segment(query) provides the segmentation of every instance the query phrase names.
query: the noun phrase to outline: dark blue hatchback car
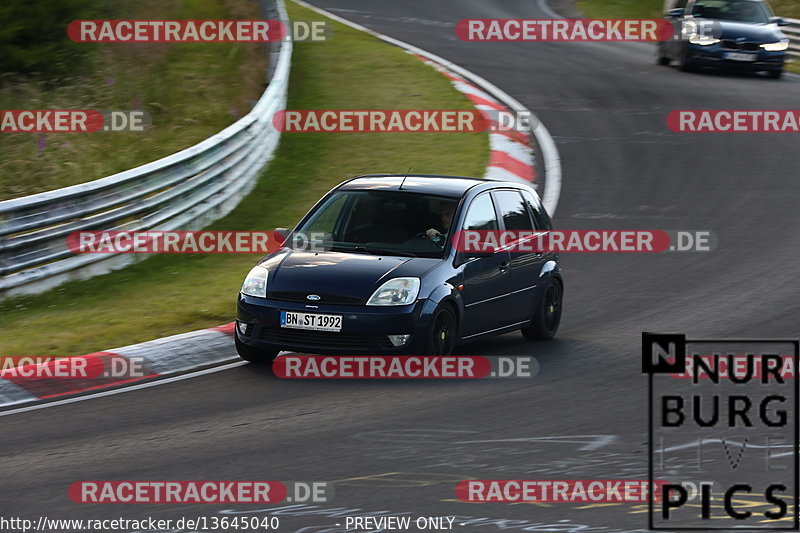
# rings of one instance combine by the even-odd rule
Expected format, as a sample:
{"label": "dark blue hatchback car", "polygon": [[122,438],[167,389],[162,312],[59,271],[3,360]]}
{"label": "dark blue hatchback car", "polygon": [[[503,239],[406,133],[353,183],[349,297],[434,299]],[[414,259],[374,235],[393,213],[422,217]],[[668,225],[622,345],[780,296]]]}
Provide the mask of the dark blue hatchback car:
{"label": "dark blue hatchback car", "polygon": [[247,275],[238,298],[235,340],[239,355],[248,361],[269,362],[282,350],[326,354],[389,354],[450,355],[459,343],[521,329],[527,339],[552,339],[561,320],[563,283],[556,253],[515,252],[500,248],[466,253],[453,244],[453,233],[459,230],[551,230],[551,221],[534,190],[525,184],[461,177],[411,175],[367,175],[345,181],[322,198],[290,233],[283,247],[263,259]]}
{"label": "dark blue hatchback car", "polygon": [[782,19],[774,16],[768,4],[762,0],[666,0],[665,5],[666,16],[672,21],[676,29],[676,39],[658,44],[657,61],[664,66],[676,61],[682,70],[690,71],[703,67],[716,67],[754,72],[763,71],[775,79],[782,76],[789,40],[779,27],[786,24]]}

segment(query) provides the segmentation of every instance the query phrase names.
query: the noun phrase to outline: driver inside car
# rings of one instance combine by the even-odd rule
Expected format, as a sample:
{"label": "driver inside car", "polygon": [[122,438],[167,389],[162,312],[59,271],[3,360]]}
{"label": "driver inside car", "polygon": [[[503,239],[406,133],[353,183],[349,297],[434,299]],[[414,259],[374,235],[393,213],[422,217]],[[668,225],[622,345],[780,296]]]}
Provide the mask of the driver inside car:
{"label": "driver inside car", "polygon": [[432,227],[426,230],[425,234],[431,241],[438,244],[446,234],[451,225],[454,213],[454,206],[447,202],[440,205],[439,220],[440,224],[437,224],[437,227]]}

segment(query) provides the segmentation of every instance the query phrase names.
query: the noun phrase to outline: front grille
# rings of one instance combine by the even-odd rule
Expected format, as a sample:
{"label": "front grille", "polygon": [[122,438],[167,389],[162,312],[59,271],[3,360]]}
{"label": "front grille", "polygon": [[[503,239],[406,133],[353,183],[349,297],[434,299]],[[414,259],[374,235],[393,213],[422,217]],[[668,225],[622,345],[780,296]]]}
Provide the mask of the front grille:
{"label": "front grille", "polygon": [[722,48],[732,50],[755,51],[759,50],[760,46],[758,43],[746,42],[741,42],[730,40],[722,40]]}
{"label": "front grille", "polygon": [[294,291],[274,291],[269,293],[268,297],[275,300],[302,303],[310,303],[348,305],[358,305],[364,303],[361,298],[346,296],[314,293],[321,297],[319,300],[311,301],[307,299],[307,296],[313,293],[308,292]]}
{"label": "front grille", "polygon": [[344,334],[333,332],[300,330],[287,328],[279,329],[262,329],[261,338],[270,342],[288,347],[301,347],[331,349],[358,350],[365,350],[369,348],[366,336]]}

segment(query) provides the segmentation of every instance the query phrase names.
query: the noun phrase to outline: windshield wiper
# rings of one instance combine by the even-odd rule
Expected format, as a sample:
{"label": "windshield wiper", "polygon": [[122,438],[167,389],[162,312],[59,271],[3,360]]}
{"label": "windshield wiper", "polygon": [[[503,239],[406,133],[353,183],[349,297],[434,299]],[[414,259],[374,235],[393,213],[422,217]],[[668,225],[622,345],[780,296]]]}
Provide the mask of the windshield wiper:
{"label": "windshield wiper", "polygon": [[361,245],[350,247],[336,246],[332,248],[332,251],[341,251],[361,253],[366,253],[374,255],[393,255],[407,257],[417,257],[417,255],[411,252],[396,250],[368,247]]}

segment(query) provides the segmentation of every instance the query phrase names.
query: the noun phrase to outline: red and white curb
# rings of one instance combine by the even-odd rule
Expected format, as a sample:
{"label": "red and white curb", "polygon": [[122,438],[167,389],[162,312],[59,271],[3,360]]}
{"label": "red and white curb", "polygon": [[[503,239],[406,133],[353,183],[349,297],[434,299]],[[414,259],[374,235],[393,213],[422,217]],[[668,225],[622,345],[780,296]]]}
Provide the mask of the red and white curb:
{"label": "red and white curb", "polygon": [[490,151],[490,159],[484,178],[506,181],[521,181],[535,186],[536,174],[534,164],[534,155],[528,133],[515,129],[509,129],[502,132],[496,119],[499,113],[503,113],[513,116],[513,111],[487,92],[441,65],[421,55],[411,53],[427,64],[433,67],[449,78],[456,89],[464,94],[492,125],[492,131],[489,135]]}
{"label": "red and white curb", "polygon": [[[158,380],[170,381],[170,377],[239,360],[232,342],[234,322],[220,326],[176,335],[116,349],[80,356],[85,359],[105,362],[114,358],[122,358],[141,364],[142,372],[136,377],[121,378],[103,377],[89,379],[75,378],[28,378],[12,377],[8,371],[0,371],[0,408],[52,401],[57,399],[112,389],[131,387]],[[465,94],[479,110],[491,113],[501,111],[530,115],[534,124],[532,131],[543,157],[542,165],[546,179],[543,203],[548,212],[553,216],[559,199],[561,174],[560,160],[553,140],[546,128],[519,102],[486,80],[463,68],[429,52],[371,30],[299,0],[293,1],[332,19],[375,36],[383,41],[400,47],[438,69],[451,80],[456,89]],[[534,153],[527,133],[513,130],[489,134],[491,155],[485,174],[487,178],[510,181],[521,181],[535,185],[537,176],[534,167]]]}

